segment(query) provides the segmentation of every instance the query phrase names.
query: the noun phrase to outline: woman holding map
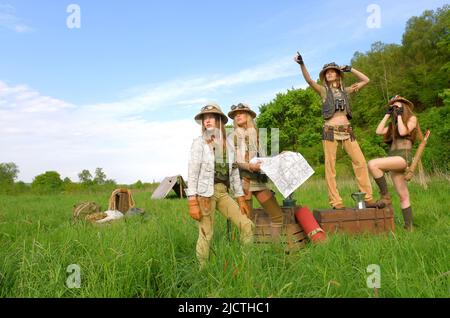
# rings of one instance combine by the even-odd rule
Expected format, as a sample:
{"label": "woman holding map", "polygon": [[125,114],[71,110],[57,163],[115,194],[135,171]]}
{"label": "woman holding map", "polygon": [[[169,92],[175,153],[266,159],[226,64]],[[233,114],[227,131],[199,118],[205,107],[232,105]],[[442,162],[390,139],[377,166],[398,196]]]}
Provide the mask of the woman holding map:
{"label": "woman holding map", "polygon": [[283,223],[283,215],[282,210],[275,198],[274,194],[267,186],[268,179],[266,175],[261,172],[261,162],[251,163],[252,159],[260,156],[260,152],[259,135],[254,120],[256,113],[246,104],[240,103],[237,105],[233,105],[228,115],[234,122],[233,144],[234,144],[237,161],[246,201],[252,211],[252,199],[253,194],[271,219],[271,235],[274,240],[279,239]]}
{"label": "woman holding map", "polygon": [[[350,66],[339,67],[336,63],[329,63],[323,66],[319,76],[322,83],[322,86],[312,80],[305,66],[301,55],[298,52],[294,59],[300,66],[304,78],[311,88],[321,96],[323,104],[322,109],[322,114],[325,121],[322,136],[322,141],[325,158],[325,177],[327,182],[329,202],[334,209],[344,209],[343,201],[338,191],[336,181],[336,172],[335,167],[337,146],[341,144],[346,153],[350,156],[353,168],[360,191],[365,193],[365,200],[367,208],[376,206],[372,196],[372,190],[366,161],[353,132],[350,122],[352,115],[351,106],[349,102],[349,94],[357,91],[365,86],[369,83],[369,78],[361,72]],[[356,76],[360,81],[348,87],[343,87],[343,81],[344,72],[350,72]]]}

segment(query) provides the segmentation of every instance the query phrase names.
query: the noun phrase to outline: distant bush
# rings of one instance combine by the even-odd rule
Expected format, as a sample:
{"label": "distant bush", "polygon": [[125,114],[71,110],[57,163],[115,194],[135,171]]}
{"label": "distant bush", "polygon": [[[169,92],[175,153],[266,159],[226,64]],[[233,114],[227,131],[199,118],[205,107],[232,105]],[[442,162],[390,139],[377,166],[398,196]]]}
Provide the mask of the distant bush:
{"label": "distant bush", "polygon": [[63,182],[60,177],[59,173],[55,171],[48,171],[43,174],[39,175],[35,177],[32,183],[32,191],[43,194],[51,194],[59,192],[63,190]]}

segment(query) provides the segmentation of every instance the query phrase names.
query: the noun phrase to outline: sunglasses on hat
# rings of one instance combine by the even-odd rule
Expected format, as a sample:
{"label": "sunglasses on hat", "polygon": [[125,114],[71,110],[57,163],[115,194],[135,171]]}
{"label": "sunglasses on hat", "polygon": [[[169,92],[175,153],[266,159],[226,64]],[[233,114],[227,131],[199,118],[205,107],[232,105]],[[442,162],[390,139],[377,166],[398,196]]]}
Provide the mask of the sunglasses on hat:
{"label": "sunglasses on hat", "polygon": [[249,108],[241,103],[237,104],[239,105],[233,105],[231,106],[231,110],[242,109],[247,109]]}
{"label": "sunglasses on hat", "polygon": [[207,105],[203,107],[202,106],[201,111],[209,110],[218,109],[214,106],[210,105]]}
{"label": "sunglasses on hat", "polygon": [[325,68],[326,68],[330,66],[337,67],[339,66],[335,63],[333,62],[331,63],[326,64],[322,67]]}

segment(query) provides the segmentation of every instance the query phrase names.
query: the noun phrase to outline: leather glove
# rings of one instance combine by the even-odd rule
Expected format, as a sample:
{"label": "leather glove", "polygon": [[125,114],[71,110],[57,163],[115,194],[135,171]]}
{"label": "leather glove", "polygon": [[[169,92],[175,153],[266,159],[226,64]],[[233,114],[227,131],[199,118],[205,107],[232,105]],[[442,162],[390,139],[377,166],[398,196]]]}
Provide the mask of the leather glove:
{"label": "leather glove", "polygon": [[351,66],[347,65],[344,66],[340,69],[344,72],[351,72],[352,68]]}
{"label": "leather glove", "polygon": [[391,115],[394,109],[394,106],[389,106],[386,112],[386,114]]}
{"label": "leather glove", "polygon": [[296,53],[298,54],[295,60],[299,65],[303,65],[304,64],[303,59],[300,53],[298,52]]}
{"label": "leather glove", "polygon": [[201,217],[201,212],[199,204],[196,198],[191,198],[193,199],[188,199],[189,213],[192,218],[197,221],[200,221]]}
{"label": "leather glove", "polygon": [[398,107],[396,111],[397,115],[397,116],[401,116],[402,115],[404,110],[403,107],[402,105],[402,107]]}
{"label": "leather glove", "polygon": [[259,163],[251,163],[249,164],[249,168],[250,172],[260,172],[261,170],[261,162],[257,162]]}
{"label": "leather glove", "polygon": [[250,210],[246,202],[245,197],[246,196],[241,196],[237,198],[237,201],[239,205],[241,213],[244,215],[249,216],[250,214]]}

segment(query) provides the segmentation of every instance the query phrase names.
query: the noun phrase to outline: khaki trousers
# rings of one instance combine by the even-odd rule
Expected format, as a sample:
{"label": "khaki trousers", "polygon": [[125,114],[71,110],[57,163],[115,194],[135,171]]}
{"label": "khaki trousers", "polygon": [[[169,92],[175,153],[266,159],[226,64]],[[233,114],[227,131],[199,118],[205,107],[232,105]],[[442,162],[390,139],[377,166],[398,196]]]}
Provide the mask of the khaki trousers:
{"label": "khaki trousers", "polygon": [[196,247],[196,254],[201,267],[205,265],[209,257],[210,244],[213,237],[214,227],[214,213],[216,209],[223,215],[234,223],[239,228],[241,242],[245,244],[253,242],[253,222],[241,213],[239,206],[230,196],[225,185],[220,183],[214,185],[214,195],[210,198],[198,198],[202,216],[199,222],[199,234]]}
{"label": "khaki trousers", "polygon": [[337,188],[336,179],[336,172],[335,168],[337,147],[340,142],[342,144],[345,151],[351,159],[354,172],[357,182],[360,191],[366,193],[365,200],[369,201],[373,200],[372,193],[372,187],[370,182],[368,170],[365,158],[356,140],[352,141],[348,139],[342,141],[338,140],[331,141],[327,140],[322,140],[325,157],[325,177],[327,182],[329,202],[332,206],[335,206],[343,203],[342,199]]}

